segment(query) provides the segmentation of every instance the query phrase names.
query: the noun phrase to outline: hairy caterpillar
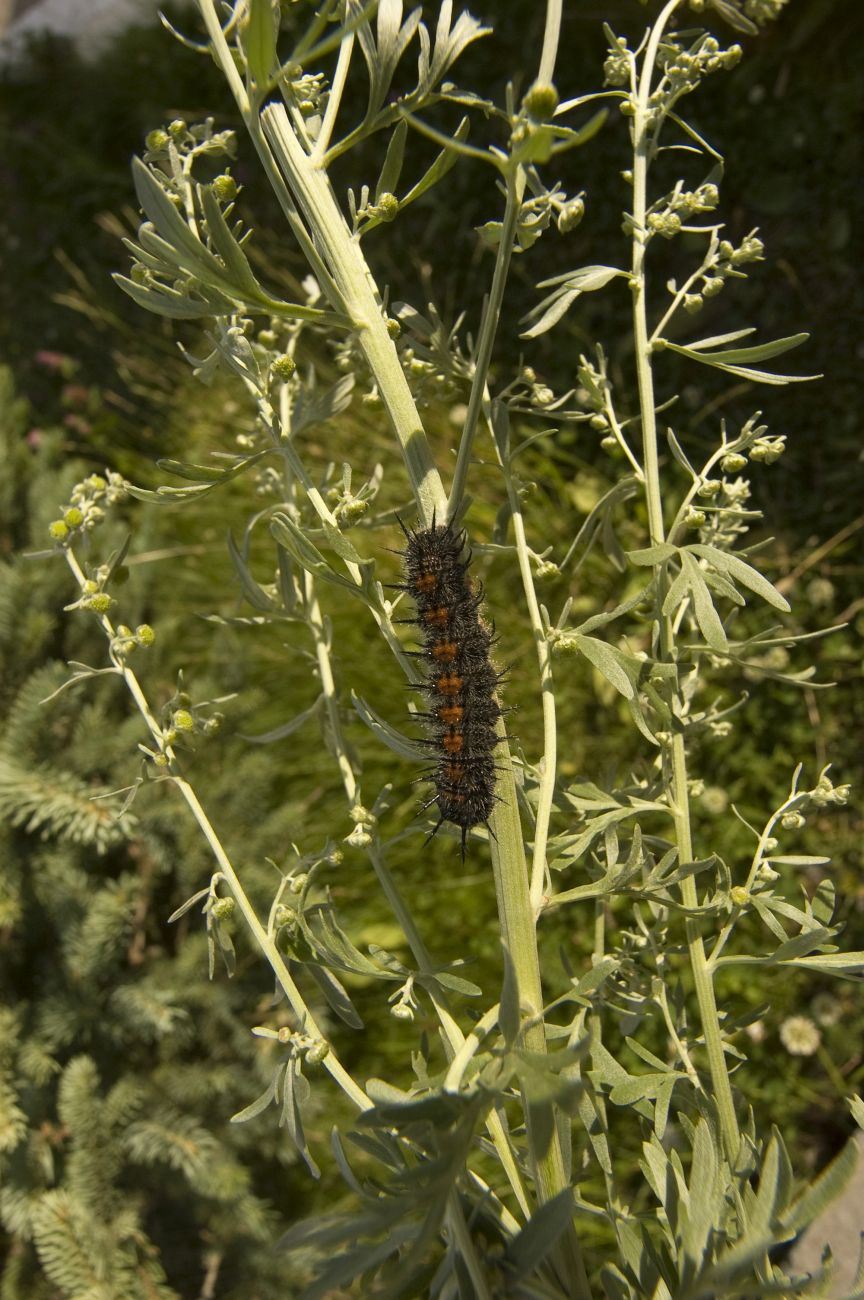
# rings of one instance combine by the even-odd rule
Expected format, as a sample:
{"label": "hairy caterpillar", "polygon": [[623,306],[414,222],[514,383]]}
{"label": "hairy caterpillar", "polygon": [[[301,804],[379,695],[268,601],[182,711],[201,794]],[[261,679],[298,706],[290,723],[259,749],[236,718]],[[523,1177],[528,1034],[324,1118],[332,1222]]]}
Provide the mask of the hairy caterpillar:
{"label": "hairy caterpillar", "polygon": [[468,833],[477,824],[487,824],[496,800],[496,725],[502,711],[494,695],[501,677],[489,659],[494,634],[479,615],[483,592],[468,576],[470,557],[465,533],[449,523],[414,532],[399,521],[408,542],[403,553],[405,582],[398,586],[415,600],[416,618],[407,621],[418,626],[423,648],[415,653],[425,661],[427,672],[422,688],[429,705],[424,716],[430,729],[427,743],[434,758],[429,774],[436,791],[423,805],[424,809],[436,804],[440,818],[431,835],[447,820],[461,829],[463,858]]}

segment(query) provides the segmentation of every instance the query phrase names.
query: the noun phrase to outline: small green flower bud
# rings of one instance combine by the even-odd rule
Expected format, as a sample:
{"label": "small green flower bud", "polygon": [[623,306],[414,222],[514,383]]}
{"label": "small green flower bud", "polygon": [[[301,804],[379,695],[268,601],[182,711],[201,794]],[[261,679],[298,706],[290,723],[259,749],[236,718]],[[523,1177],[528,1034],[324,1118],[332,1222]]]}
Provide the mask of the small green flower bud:
{"label": "small green flower bud", "polygon": [[155,633],[152,627],[146,624],[142,624],[136,628],[135,637],[138,644],[145,648],[152,646],[155,641]]}
{"label": "small green flower bud", "polygon": [[731,889],[730,893],[730,897],[734,905],[740,907],[745,906],[749,898],[748,892],[744,887],[736,886]]}
{"label": "small green flower bud", "polygon": [[290,1043],[294,1035],[292,1030],[287,1026],[281,1026],[276,1035],[277,1041],[283,1044],[287,1044]]}
{"label": "small green flower bud", "polygon": [[169,759],[167,755],[163,753],[160,753],[153,756],[154,765],[161,768],[167,768],[169,765]]}
{"label": "small green flower bud", "polygon": [[690,314],[695,314],[700,311],[703,305],[703,299],[701,294],[686,293],[684,297],[683,302],[684,309]]}
{"label": "small green flower bud", "polygon": [[90,488],[93,493],[98,494],[104,491],[107,486],[106,480],[100,475],[94,474],[89,476],[85,481],[85,485]]}
{"label": "small green flower bud", "polygon": [[276,379],[285,382],[293,375],[296,370],[296,363],[294,359],[291,355],[286,353],[275,358],[271,364],[271,372]]}
{"label": "small green flower bud", "polygon": [[96,593],[99,591],[99,587],[98,583],[91,579],[89,579],[84,582],[82,589],[86,595],[91,595]]}
{"label": "small green flower bud", "polygon": [[721,57],[726,68],[730,69],[736,66],[742,57],[743,53],[742,47],[737,42],[728,48]]}
{"label": "small green flower bud", "polygon": [[218,899],[213,903],[211,911],[213,915],[217,920],[224,921],[230,919],[235,911],[236,905],[235,901],[233,897],[223,897]]}
{"label": "small green flower bud", "polygon": [[188,733],[194,731],[195,725],[194,716],[187,709],[179,709],[174,713],[172,721],[174,726],[178,731]]}
{"label": "small green flower bud", "polygon": [[530,117],[538,122],[544,122],[553,116],[559,102],[559,97],[556,87],[550,83],[537,83],[533,85],[524,98],[523,107]]}
{"label": "small green flower bud", "polygon": [[344,859],[344,853],[339,849],[335,848],[330,853],[325,860],[329,865],[336,866],[340,865]]}
{"label": "small green flower bud", "polygon": [[712,479],[707,479],[700,484],[698,490],[698,495],[707,498],[711,498],[715,496],[720,492],[722,485],[720,480]]}
{"label": "small green flower bud", "polygon": [[705,524],[706,520],[705,512],[699,509],[689,508],[684,520],[686,526],[692,528],[698,528]]}
{"label": "small green flower bud", "polygon": [[262,346],[271,347],[277,342],[277,334],[272,329],[262,329],[258,335],[258,341]]}
{"label": "small green flower bud", "polygon": [[145,141],[147,149],[152,152],[157,152],[163,150],[167,145],[169,141],[169,136],[162,128],[151,130],[147,135]]}
{"label": "small green flower bud", "polygon": [[769,837],[765,840],[764,847],[767,852],[773,852],[778,846],[778,840],[774,837]]}
{"label": "small green flower bud", "polygon": [[178,707],[186,707],[191,704],[191,697],[187,692],[181,691],[176,694],[175,701]]}
{"label": "small green flower bud", "polygon": [[75,528],[81,525],[84,519],[84,514],[77,506],[73,506],[65,511],[63,519],[64,523],[70,528]]}
{"label": "small green flower bud", "polygon": [[217,199],[222,202],[227,203],[231,202],[236,198],[237,192],[237,184],[233,177],[227,172],[215,177],[211,185],[212,190]]}
{"label": "small green flower bud", "polygon": [[578,227],[584,217],[585,205],[581,197],[577,197],[564,205],[558,214],[556,221],[557,228],[560,234],[566,234]]}
{"label": "small green flower bud", "polygon": [[380,196],[375,206],[376,213],[383,221],[388,222],[394,220],[398,213],[400,205],[397,197],[391,193],[386,192]]}
{"label": "small green flower bud", "polygon": [[357,826],[344,840],[354,847],[363,848],[367,847],[372,841],[371,835],[361,827]]}
{"label": "small green flower bud", "polygon": [[712,183],[707,183],[698,188],[697,195],[700,206],[704,208],[711,209],[716,208],[719,201],[719,191],[717,186]]}
{"label": "small green flower bud", "polygon": [[402,327],[399,321],[389,316],[386,320],[386,329],[389,337],[394,340],[398,339],[401,335],[402,331]]}
{"label": "small green flower bud", "polygon": [[597,430],[604,430],[608,428],[608,419],[604,414],[598,413],[591,417],[589,423],[590,427]]}
{"label": "small green flower bud", "polygon": [[727,240],[723,240],[718,244],[717,254],[720,259],[726,261],[730,260],[735,250],[731,242]]}
{"label": "small green flower bud", "polygon": [[308,879],[308,873],[302,872],[293,877],[290,883],[290,892],[295,895],[299,895],[306,886]]}
{"label": "small green flower bud", "polygon": [[614,435],[610,434],[601,439],[600,445],[607,453],[612,454],[621,450],[617,439]]}
{"label": "small green flower bud", "polygon": [[320,1063],[326,1058],[330,1050],[329,1045],[321,1039],[310,1047],[306,1053],[305,1060],[311,1064],[316,1064]]}
{"label": "small green flower bud", "polygon": [[173,746],[178,738],[178,732],[173,726],[163,730],[162,737],[163,741],[166,746]]}
{"label": "small green flower bud", "polygon": [[113,606],[115,602],[111,596],[105,592],[99,592],[87,597],[84,603],[85,607],[98,614],[102,615],[107,613]]}
{"label": "small green flower bud", "polygon": [[772,883],[779,879],[780,873],[775,870],[767,863],[763,862],[759,867],[756,873],[756,879],[763,883]]}
{"label": "small green flower bud", "polygon": [[636,112],[636,105],[629,97],[628,99],[624,99],[619,102],[619,112],[623,115],[629,117],[634,117]]}
{"label": "small green flower bud", "polygon": [[784,830],[796,830],[802,828],[806,823],[805,817],[800,813],[796,811],[789,811],[781,818],[781,825]]}
{"label": "small green flower bud", "polygon": [[720,276],[706,277],[703,282],[701,291],[703,296],[707,298],[712,298],[722,291],[724,285],[724,281]]}
{"label": "small green flower bud", "polygon": [[61,541],[67,539],[69,532],[69,528],[63,520],[56,520],[49,523],[48,531],[51,538],[56,541]]}
{"label": "small green flower bud", "polygon": [[535,575],[537,579],[542,581],[560,577],[561,571],[558,565],[551,561],[544,560],[537,564],[535,571]]}
{"label": "small green flower bud", "polygon": [[182,119],[175,119],[169,124],[167,129],[170,136],[175,137],[175,138],[182,134],[187,128],[186,122]]}
{"label": "small green flower bud", "polygon": [[412,1008],[404,1003],[398,1003],[391,1008],[391,1015],[398,1020],[409,1022],[414,1020],[414,1013]]}
{"label": "small green flower bud", "polygon": [[721,463],[721,467],[724,473],[736,473],[745,467],[747,463],[746,457],[736,452],[734,453],[729,453],[722,458]]}

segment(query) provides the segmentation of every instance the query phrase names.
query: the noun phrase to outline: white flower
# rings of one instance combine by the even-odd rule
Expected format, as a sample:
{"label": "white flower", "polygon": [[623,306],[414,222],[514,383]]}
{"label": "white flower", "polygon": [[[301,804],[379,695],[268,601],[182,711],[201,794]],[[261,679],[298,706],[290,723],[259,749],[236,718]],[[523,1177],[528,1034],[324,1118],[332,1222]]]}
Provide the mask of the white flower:
{"label": "white flower", "polygon": [[782,1044],[790,1055],[797,1056],[811,1056],[818,1050],[821,1040],[821,1033],[812,1020],[807,1017],[798,1015],[787,1018],[782,1024],[779,1031]]}

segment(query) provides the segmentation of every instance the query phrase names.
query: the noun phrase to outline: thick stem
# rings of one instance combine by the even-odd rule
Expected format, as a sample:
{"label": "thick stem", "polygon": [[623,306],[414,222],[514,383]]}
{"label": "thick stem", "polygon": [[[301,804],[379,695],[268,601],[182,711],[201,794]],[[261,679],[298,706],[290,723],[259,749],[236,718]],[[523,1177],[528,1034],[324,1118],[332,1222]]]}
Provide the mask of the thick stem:
{"label": "thick stem", "polygon": [[370,271],[357,240],[349,231],[327,178],[300,145],[282,104],[271,104],[260,115],[263,128],[282,173],[336,285],[342,307],[356,326],[358,342],[374,377],[402,449],[405,463],[425,526],[431,526],[433,514],[445,518],[446,497],[423,430],[421,420],[399,360]]}
{"label": "thick stem", "polygon": [[[634,108],[633,228],[632,286],[635,356],[642,422],[644,483],[651,546],[665,542],[652,364],[652,348],[648,331],[645,262],[647,242],[647,181],[651,148],[649,101],[657,53],[664,29],[681,0],[668,0],[652,31],[646,49]],[[692,916],[686,921],[686,938],[712,1083],[727,1155],[731,1163],[737,1158],[740,1138],[722,1040],[712,979],[698,923]],[[674,733],[665,756],[679,858],[682,864],[693,860],[685,743],[682,733]],[[659,657],[673,663],[677,656],[672,619],[659,613]],[[695,909],[699,902],[694,878],[688,877],[681,885],[683,905]],[[658,575],[658,609],[662,604],[665,586],[665,565]]]}

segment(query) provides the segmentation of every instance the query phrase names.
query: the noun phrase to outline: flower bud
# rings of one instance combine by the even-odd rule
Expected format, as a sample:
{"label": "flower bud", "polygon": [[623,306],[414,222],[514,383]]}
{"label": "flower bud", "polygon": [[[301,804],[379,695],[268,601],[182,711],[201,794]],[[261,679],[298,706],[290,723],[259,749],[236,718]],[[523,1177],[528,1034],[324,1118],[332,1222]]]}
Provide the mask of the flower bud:
{"label": "flower bud", "polygon": [[48,531],[51,538],[56,541],[64,541],[68,536],[69,532],[69,528],[63,520],[56,520],[49,523]]}
{"label": "flower bud", "polygon": [[581,197],[577,197],[565,204],[559,212],[556,221],[557,228],[560,234],[566,234],[575,229],[582,221],[585,211],[585,204]]}
{"label": "flower bud", "polygon": [[747,463],[746,457],[736,452],[734,453],[729,453],[722,458],[721,463],[721,467],[724,473],[736,473],[745,467]]}
{"label": "flower bud", "polygon": [[173,726],[180,732],[190,733],[194,731],[195,725],[194,715],[186,709],[179,709],[174,714],[172,720]]}
{"label": "flower bud", "polygon": [[111,609],[115,602],[111,596],[105,592],[96,592],[95,594],[86,597],[83,603],[86,608],[100,615],[104,615]]}
{"label": "flower bud", "polygon": [[559,97],[556,87],[550,83],[544,83],[536,82],[524,97],[523,104],[524,109],[533,120],[543,123],[553,116],[559,102]]}
{"label": "flower bud", "polygon": [[169,136],[162,128],[152,130],[148,133],[145,139],[145,143],[148,150],[152,152],[158,152],[164,149],[167,145],[169,141]]}
{"label": "flower bud", "polygon": [[748,901],[749,895],[747,889],[741,886],[736,886],[731,889],[730,893],[730,897],[734,905],[738,907],[744,907]]}
{"label": "flower bud", "polygon": [[286,353],[275,358],[271,364],[271,372],[276,379],[285,382],[293,375],[296,370],[296,363],[294,359],[291,355]]}
{"label": "flower bud", "polygon": [[217,920],[225,921],[231,918],[236,908],[236,904],[233,897],[224,897],[216,899],[211,908],[212,914]]}
{"label": "flower bud", "polygon": [[224,173],[214,178],[211,187],[214,194],[219,201],[226,203],[232,202],[236,198],[237,192],[237,184],[233,177],[228,173]]}
{"label": "flower bud", "polygon": [[375,212],[383,221],[388,222],[394,220],[398,213],[400,205],[397,197],[393,193],[385,192],[380,197],[375,205]]}
{"label": "flower bud", "polygon": [[789,811],[781,818],[781,825],[784,830],[796,830],[802,828],[806,823],[805,817],[800,813],[796,811]]}

